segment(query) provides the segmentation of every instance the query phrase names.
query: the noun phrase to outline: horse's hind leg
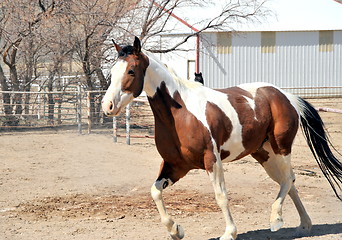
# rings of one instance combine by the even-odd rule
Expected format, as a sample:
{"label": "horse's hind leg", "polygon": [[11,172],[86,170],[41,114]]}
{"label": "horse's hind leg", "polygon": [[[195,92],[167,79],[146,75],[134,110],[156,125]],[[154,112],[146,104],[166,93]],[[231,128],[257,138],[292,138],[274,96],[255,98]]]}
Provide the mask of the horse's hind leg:
{"label": "horse's hind leg", "polygon": [[291,165],[291,154],[288,154],[285,156],[279,154],[275,154],[269,142],[266,142],[263,147],[257,152],[251,155],[260,162],[270,177],[280,185],[280,190],[277,197],[275,201],[272,205],[272,209],[271,213],[270,222],[271,231],[277,231],[283,226],[282,209],[283,203],[287,194],[289,194],[293,201],[298,211],[301,220],[301,224],[298,230],[302,229],[302,232],[310,230],[311,226],[311,221],[307,214],[305,209],[299,198],[297,191],[294,185],[295,177]]}
{"label": "horse's hind leg", "polygon": [[270,223],[271,231],[276,231],[280,229],[283,225],[282,210],[283,203],[285,198],[292,186],[294,180],[294,176],[291,168],[290,161],[290,155],[284,157],[282,156],[275,156],[274,158],[270,158],[269,161],[265,162],[263,166],[266,171],[270,177],[280,185],[280,189],[275,201],[272,205],[271,215],[270,219]]}
{"label": "horse's hind leg", "polygon": [[183,238],[184,236],[184,231],[182,227],[178,224],[174,222],[167,212],[165,206],[162,195],[162,191],[167,187],[173,184],[175,182],[172,182],[170,176],[168,176],[169,171],[168,166],[164,165],[163,166],[160,175],[151,188],[151,195],[156,205],[161,218],[161,222],[166,226],[168,231],[170,235],[173,240],[179,240]]}
{"label": "horse's hind leg", "polygon": [[290,163],[290,154],[286,156],[275,154],[269,142],[263,144],[263,148],[252,154],[251,155],[260,162],[266,171],[269,176],[280,185],[280,190],[276,199],[272,206],[270,221],[270,225],[271,231],[276,231],[280,229],[283,224],[282,211],[282,207],[284,200],[286,196],[290,190],[293,184],[294,179],[294,175]]}
{"label": "horse's hind leg", "polygon": [[289,194],[295,205],[300,217],[300,221],[301,221],[300,225],[297,229],[297,235],[299,236],[306,235],[310,232],[312,225],[311,220],[306,211],[298,195],[297,189],[296,189],[294,185],[290,188]]}

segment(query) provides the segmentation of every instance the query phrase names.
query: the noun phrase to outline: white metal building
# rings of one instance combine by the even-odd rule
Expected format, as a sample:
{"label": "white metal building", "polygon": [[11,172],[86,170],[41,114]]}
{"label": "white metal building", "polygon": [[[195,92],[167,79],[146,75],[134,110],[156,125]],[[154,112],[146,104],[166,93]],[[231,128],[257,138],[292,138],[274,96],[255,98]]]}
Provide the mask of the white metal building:
{"label": "white metal building", "polygon": [[[277,20],[270,20],[257,26],[243,26],[237,27],[235,32],[205,32],[201,33],[199,68],[203,75],[206,86],[214,88],[222,88],[236,85],[242,83],[259,81],[272,83],[302,96],[312,93],[323,96],[342,96],[342,4],[331,0],[291,0],[285,1],[273,0],[274,9],[277,14]],[[179,75],[184,78],[193,79],[195,68],[195,38],[182,47],[189,50],[161,55],[161,59],[166,63],[172,66]],[[186,34],[161,35],[161,43],[176,42]]]}
{"label": "white metal building", "polygon": [[306,93],[310,93],[310,88],[320,88],[318,93],[327,94],[342,93],[342,30],[325,30],[323,31],[275,31],[241,32],[232,34],[231,32],[214,32],[202,34],[202,45],[200,59],[200,68],[205,80],[205,85],[214,88],[223,88],[243,83],[260,81],[272,83],[283,88],[304,88]]}

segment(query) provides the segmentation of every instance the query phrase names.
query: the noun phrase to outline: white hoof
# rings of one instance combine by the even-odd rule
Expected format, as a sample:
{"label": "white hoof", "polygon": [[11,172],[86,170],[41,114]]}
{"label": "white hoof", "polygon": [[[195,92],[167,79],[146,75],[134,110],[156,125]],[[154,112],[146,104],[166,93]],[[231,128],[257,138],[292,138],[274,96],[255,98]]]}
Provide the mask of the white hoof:
{"label": "white hoof", "polygon": [[237,239],[232,236],[227,237],[225,236],[221,236],[219,240],[233,240]]}
{"label": "white hoof", "polygon": [[270,223],[270,228],[272,232],[278,231],[283,225],[284,223],[282,217],[278,216],[275,220]]}
{"label": "white hoof", "polygon": [[301,237],[308,236],[310,233],[312,225],[311,220],[310,222],[303,224],[302,224],[298,227],[297,228],[295,234],[296,237]]}
{"label": "white hoof", "polygon": [[231,227],[227,227],[226,229],[226,232],[221,236],[219,240],[235,240],[237,237],[237,231],[235,226]]}
{"label": "white hoof", "polygon": [[183,228],[179,225],[180,224],[174,223],[171,229],[170,234],[171,238],[174,240],[179,240],[184,238],[184,232]]}

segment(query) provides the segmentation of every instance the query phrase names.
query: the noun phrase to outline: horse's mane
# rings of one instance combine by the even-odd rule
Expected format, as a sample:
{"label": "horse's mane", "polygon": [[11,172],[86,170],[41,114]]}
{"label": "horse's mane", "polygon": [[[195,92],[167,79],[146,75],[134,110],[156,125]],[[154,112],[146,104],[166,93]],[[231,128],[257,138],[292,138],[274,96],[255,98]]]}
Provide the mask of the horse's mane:
{"label": "horse's mane", "polygon": [[156,62],[163,68],[168,72],[173,79],[175,83],[179,86],[184,86],[187,88],[192,88],[200,86],[202,86],[203,85],[199,83],[194,81],[190,81],[182,78],[178,76],[174,69],[168,65],[159,60],[155,55],[150,52],[144,51],[143,53]]}

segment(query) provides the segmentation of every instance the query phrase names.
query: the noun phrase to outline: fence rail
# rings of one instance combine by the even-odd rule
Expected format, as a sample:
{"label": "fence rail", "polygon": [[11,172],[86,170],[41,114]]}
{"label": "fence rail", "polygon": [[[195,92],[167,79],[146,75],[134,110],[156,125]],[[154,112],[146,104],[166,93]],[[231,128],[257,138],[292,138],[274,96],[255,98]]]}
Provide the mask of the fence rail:
{"label": "fence rail", "polygon": [[[138,138],[145,137],[149,138],[154,136],[154,118],[146,97],[140,97],[135,99],[126,109],[121,115],[113,118],[106,117],[102,112],[101,105],[101,101],[105,91],[85,91],[80,86],[73,91],[35,92],[10,92],[0,91],[0,131],[8,131],[16,129],[27,129],[47,127],[66,127],[76,129],[80,134],[83,132],[92,133],[90,132],[105,131],[112,132],[114,141],[117,141],[118,137],[126,137],[126,142],[130,144],[130,137],[136,137]],[[340,91],[339,97],[334,96],[334,98],[326,99],[321,98],[316,105],[317,109],[327,110],[332,108],[342,101],[342,87],[336,89]],[[303,89],[286,89],[292,92],[299,92]]]}
{"label": "fence rail", "polygon": [[127,136],[126,143],[130,143],[130,136],[137,137],[152,137],[154,130],[154,122],[152,112],[149,107],[146,97],[141,97],[137,98],[127,107],[126,112],[114,118],[107,117],[102,113],[101,104],[101,100],[106,91],[86,91],[79,87],[75,91],[29,92],[0,91],[0,131],[11,131],[17,129],[27,129],[53,127],[71,127],[77,130],[79,133],[105,130],[112,131],[116,142],[118,137]]}
{"label": "fence rail", "polygon": [[336,86],[334,87],[288,87],[282,88],[282,89],[295,95],[310,99],[311,98],[342,98],[342,86]]}

